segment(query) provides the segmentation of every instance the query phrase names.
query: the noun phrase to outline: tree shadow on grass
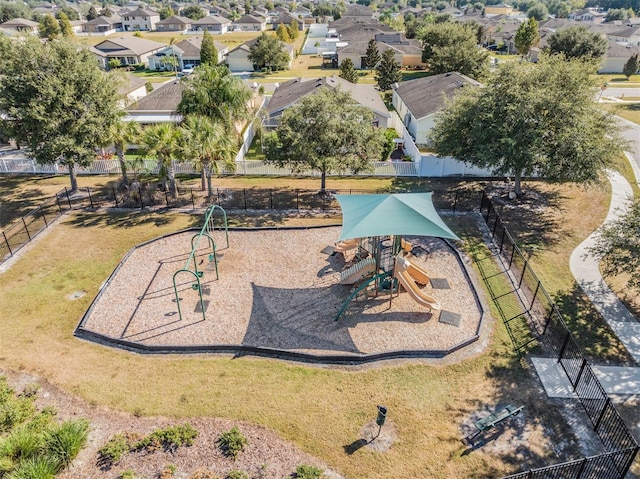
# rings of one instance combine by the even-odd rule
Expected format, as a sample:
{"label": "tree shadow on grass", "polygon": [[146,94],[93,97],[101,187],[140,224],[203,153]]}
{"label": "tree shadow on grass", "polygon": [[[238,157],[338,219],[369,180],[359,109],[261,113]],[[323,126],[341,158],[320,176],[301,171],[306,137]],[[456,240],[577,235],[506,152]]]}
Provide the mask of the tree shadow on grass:
{"label": "tree shadow on grass", "polygon": [[[172,222],[173,218],[165,214],[154,212],[146,212],[134,211],[123,213],[79,213],[67,220],[67,223],[77,228],[98,227],[126,228],[145,225],[160,226],[166,225]],[[195,216],[191,219],[189,227],[196,227],[200,218]]]}

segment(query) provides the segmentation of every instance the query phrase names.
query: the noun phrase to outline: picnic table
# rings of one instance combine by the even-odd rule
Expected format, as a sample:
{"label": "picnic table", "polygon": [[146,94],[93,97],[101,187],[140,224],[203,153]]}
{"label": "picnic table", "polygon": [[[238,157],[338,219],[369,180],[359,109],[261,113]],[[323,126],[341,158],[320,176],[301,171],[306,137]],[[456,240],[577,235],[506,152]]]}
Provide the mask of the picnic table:
{"label": "picnic table", "polygon": [[507,405],[506,407],[479,420],[475,422],[476,428],[480,431],[485,431],[491,429],[505,420],[520,413],[523,410],[524,406],[516,407],[512,405]]}

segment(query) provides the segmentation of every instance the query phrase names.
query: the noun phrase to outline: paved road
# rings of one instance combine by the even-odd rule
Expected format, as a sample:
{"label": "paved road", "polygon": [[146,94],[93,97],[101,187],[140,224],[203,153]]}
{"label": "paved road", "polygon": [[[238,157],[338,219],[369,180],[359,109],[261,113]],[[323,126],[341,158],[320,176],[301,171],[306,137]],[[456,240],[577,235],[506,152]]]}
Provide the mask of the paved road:
{"label": "paved road", "polygon": [[640,98],[640,88],[623,88],[607,87],[603,92],[602,97],[610,97],[621,98],[624,94],[624,98]]}
{"label": "paved road", "polygon": [[625,128],[621,135],[629,142],[629,146],[627,148],[628,153],[632,156],[638,166],[640,166],[640,125],[636,124],[624,119],[620,118],[620,121]]}

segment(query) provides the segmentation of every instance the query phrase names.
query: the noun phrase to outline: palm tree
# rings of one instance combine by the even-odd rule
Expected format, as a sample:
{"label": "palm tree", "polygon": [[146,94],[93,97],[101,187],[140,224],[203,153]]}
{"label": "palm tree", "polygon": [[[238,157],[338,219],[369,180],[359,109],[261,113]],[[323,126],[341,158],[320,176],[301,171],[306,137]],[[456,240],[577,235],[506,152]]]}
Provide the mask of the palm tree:
{"label": "palm tree", "polygon": [[238,143],[228,132],[223,122],[213,120],[205,116],[196,114],[187,116],[180,129],[181,133],[181,153],[183,158],[192,160],[195,169],[200,169],[206,178],[208,195],[209,200],[213,197],[212,180],[212,173],[219,174],[221,165],[231,171],[235,171],[235,157],[238,150]]}
{"label": "palm tree", "polygon": [[202,65],[192,74],[186,82],[186,87],[177,111],[184,116],[192,114],[198,114],[210,117],[215,120],[219,120],[225,124],[230,133],[236,122],[243,119],[247,119],[250,115],[248,104],[253,94],[240,78],[234,77],[225,65]]}
{"label": "palm tree", "polygon": [[109,139],[113,142],[116,154],[119,160],[122,174],[122,184],[129,186],[129,180],[127,174],[127,165],[124,154],[126,147],[130,144],[137,142],[141,132],[140,125],[134,121],[125,121],[120,116],[114,124],[112,124],[109,130]]}
{"label": "palm tree", "polygon": [[172,198],[176,197],[177,193],[174,168],[172,158],[178,150],[179,132],[172,123],[161,123],[145,128],[141,136],[141,145],[142,154],[150,157],[156,157],[158,161],[160,175],[162,180],[163,188],[167,188],[167,178],[169,183],[169,192]]}

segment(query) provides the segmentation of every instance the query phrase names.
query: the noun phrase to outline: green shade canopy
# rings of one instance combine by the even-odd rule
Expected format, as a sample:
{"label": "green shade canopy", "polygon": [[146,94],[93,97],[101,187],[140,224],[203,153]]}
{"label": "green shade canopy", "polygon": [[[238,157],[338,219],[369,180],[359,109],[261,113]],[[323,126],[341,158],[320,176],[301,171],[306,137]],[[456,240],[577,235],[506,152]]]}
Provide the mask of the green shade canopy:
{"label": "green shade canopy", "polygon": [[335,195],[343,212],[343,222],[341,234],[339,240],[367,237],[391,235],[420,236],[429,236],[459,240],[439,216],[432,203],[432,193],[421,193],[384,194],[364,195]]}

